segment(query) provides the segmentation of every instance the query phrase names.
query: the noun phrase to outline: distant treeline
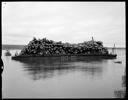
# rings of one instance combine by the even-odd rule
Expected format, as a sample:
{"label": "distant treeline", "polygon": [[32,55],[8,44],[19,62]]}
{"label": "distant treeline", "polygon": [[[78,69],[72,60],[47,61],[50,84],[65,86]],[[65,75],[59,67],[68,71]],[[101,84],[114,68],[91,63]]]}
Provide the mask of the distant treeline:
{"label": "distant treeline", "polygon": [[[13,49],[24,49],[22,48],[26,45],[2,45],[2,50],[5,50],[10,49],[8,50]],[[115,47],[118,49],[126,49],[123,47]],[[112,49],[112,47],[107,47],[108,49]]]}
{"label": "distant treeline", "polygon": [[[124,47],[115,47],[115,49],[127,49]],[[105,48],[111,49],[114,47],[107,47]]]}
{"label": "distant treeline", "polygon": [[13,49],[24,49],[22,48],[26,45],[2,45],[2,50],[5,50],[10,49],[8,50]]}

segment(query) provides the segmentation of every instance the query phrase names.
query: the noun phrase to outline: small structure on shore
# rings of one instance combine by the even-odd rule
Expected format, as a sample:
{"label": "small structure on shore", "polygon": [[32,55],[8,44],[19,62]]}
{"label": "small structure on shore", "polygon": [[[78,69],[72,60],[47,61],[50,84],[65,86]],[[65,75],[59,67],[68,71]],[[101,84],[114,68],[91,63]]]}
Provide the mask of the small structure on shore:
{"label": "small structure on shore", "polygon": [[8,49],[5,53],[5,56],[11,56],[11,54],[9,50]]}

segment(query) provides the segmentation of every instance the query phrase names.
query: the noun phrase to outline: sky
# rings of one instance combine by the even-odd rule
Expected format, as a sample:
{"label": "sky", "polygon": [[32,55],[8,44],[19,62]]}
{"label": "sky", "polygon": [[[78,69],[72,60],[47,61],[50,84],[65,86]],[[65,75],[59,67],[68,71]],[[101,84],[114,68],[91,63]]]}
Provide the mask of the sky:
{"label": "sky", "polygon": [[104,46],[112,47],[114,44],[118,47],[125,47],[126,43],[126,31],[125,26],[126,28],[125,2],[2,2],[2,44],[17,44],[26,45],[35,37],[38,39],[46,38],[51,40],[58,41],[73,43],[80,43],[82,42],[91,40],[93,35],[94,40],[98,41],[102,41]]}

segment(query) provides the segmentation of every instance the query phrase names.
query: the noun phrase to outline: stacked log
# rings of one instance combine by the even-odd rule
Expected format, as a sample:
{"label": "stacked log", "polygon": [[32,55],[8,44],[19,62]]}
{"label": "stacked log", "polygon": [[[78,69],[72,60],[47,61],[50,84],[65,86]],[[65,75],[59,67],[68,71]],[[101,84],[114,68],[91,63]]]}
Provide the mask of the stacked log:
{"label": "stacked log", "polygon": [[25,46],[21,51],[19,55],[36,55],[40,56],[47,55],[57,55],[72,54],[108,54],[108,52],[107,48],[103,47],[103,43],[100,41],[85,41],[82,43],[75,44],[65,43],[60,42],[62,41],[56,42],[52,40],[49,40],[45,38],[41,39],[36,39],[34,36],[33,40],[28,43],[29,44]]}

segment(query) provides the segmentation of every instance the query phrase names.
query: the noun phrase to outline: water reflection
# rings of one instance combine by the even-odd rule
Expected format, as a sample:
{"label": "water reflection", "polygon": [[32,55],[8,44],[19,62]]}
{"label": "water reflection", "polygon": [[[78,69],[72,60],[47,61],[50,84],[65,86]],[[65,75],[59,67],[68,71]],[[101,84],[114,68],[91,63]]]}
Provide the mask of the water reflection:
{"label": "water reflection", "polygon": [[122,77],[122,88],[120,89],[115,90],[114,93],[115,97],[118,98],[125,98],[126,96],[126,76],[124,74]]}
{"label": "water reflection", "polygon": [[81,58],[83,57],[75,58],[42,58],[38,57],[40,58],[29,58],[28,60],[28,58],[24,60],[25,59],[21,59],[19,62],[25,65],[22,66],[24,66],[24,70],[27,71],[27,74],[31,75],[33,80],[38,80],[42,78],[44,79],[54,77],[52,76],[60,75],[58,76],[71,72],[76,71],[80,71],[85,73],[86,74],[94,76],[97,74],[102,74],[103,70],[103,64],[107,64],[107,60],[91,58]]}

